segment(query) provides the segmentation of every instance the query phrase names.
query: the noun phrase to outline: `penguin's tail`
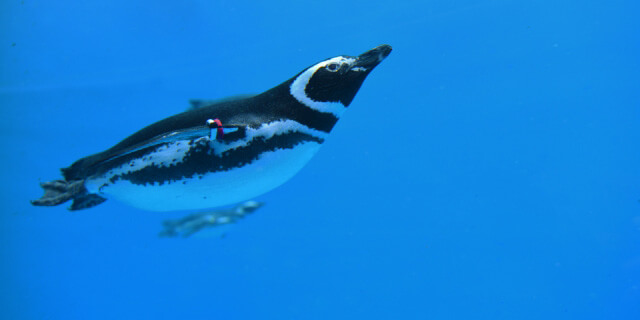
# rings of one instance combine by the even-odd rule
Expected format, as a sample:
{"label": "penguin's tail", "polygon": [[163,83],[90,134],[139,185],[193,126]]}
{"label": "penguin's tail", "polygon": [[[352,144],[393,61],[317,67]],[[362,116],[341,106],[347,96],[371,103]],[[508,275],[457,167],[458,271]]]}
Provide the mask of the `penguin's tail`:
{"label": "penguin's tail", "polygon": [[84,185],[84,180],[75,180],[71,181],[59,180],[45,182],[40,184],[44,191],[44,195],[39,199],[31,201],[32,205],[39,206],[56,206],[73,199],[72,205],[68,209],[72,211],[90,208],[106,201],[106,199],[95,194],[88,193]]}

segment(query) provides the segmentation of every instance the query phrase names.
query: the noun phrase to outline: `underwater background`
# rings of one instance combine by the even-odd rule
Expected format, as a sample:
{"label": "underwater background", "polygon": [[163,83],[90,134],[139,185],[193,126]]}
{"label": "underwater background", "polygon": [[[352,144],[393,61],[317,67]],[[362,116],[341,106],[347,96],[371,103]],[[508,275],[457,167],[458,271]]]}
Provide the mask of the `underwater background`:
{"label": "underwater background", "polygon": [[[637,1],[518,1],[496,0],[458,1],[133,1],[5,0],[0,3],[1,204],[0,319],[640,319],[640,21]],[[158,238],[162,220],[179,218],[191,212],[145,212],[112,200],[86,211],[69,212],[64,207],[32,207],[28,201],[40,197],[39,182],[60,178],[59,169],[84,156],[101,151],[148,124],[187,109],[189,99],[262,92],[286,80],[313,63],[341,54],[356,55],[386,42],[395,50],[369,77],[317,156],[288,183],[256,199],[267,205],[228,229],[225,237]]]}

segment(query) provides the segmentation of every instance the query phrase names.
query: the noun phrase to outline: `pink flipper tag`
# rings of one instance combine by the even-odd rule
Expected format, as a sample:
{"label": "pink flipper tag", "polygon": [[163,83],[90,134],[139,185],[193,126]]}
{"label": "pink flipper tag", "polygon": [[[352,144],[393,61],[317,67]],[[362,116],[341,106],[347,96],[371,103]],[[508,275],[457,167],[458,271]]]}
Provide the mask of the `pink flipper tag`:
{"label": "pink flipper tag", "polygon": [[[224,128],[223,130],[222,124],[220,120],[216,118],[212,120],[210,119],[207,120],[207,124],[210,129],[217,128],[216,135],[216,140],[220,141],[223,139],[224,133]],[[214,125],[215,123],[215,127]]]}

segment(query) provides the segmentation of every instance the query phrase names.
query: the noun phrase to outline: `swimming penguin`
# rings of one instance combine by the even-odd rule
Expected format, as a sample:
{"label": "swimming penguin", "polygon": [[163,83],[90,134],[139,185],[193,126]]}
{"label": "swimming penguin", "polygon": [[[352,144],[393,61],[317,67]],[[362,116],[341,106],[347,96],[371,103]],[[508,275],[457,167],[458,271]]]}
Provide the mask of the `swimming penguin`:
{"label": "swimming penguin", "polygon": [[107,150],[78,160],[69,167],[61,169],[64,179],[40,183],[45,193],[40,199],[31,202],[37,206],[55,206],[73,199],[70,210],[86,209],[97,205],[109,198],[117,199],[135,207],[155,211],[186,210],[216,207],[241,202],[266,192],[282,184],[298,172],[318,150],[342,114],[351,103],[366,77],[392,50],[389,45],[381,45],[358,56],[337,56],[312,65],[285,82],[261,94],[231,98],[220,102],[194,101],[192,109],[149,125]]}
{"label": "swimming penguin", "polygon": [[[162,223],[165,229],[159,233],[159,237],[172,237],[181,236],[186,238],[205,229],[222,226],[234,223],[243,218],[248,214],[252,213],[264,205],[264,203],[255,201],[248,201],[229,209],[191,214],[178,220],[166,220]],[[223,235],[224,233],[219,234]]]}

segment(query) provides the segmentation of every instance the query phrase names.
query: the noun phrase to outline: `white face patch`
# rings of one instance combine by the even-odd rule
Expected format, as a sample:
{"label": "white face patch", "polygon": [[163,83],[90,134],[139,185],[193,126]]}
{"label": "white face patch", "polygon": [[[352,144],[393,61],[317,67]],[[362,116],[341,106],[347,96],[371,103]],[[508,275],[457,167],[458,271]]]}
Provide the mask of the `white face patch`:
{"label": "white face patch", "polygon": [[336,64],[341,65],[346,64],[351,67],[356,62],[356,58],[348,58],[341,56],[339,56],[334,58],[321,62],[307,69],[294,80],[290,87],[290,93],[301,103],[315,110],[326,113],[331,113],[338,117],[343,113],[346,108],[344,105],[338,102],[324,102],[316,101],[308,97],[305,91],[307,85],[315,72],[320,69],[326,67],[331,64]]}

